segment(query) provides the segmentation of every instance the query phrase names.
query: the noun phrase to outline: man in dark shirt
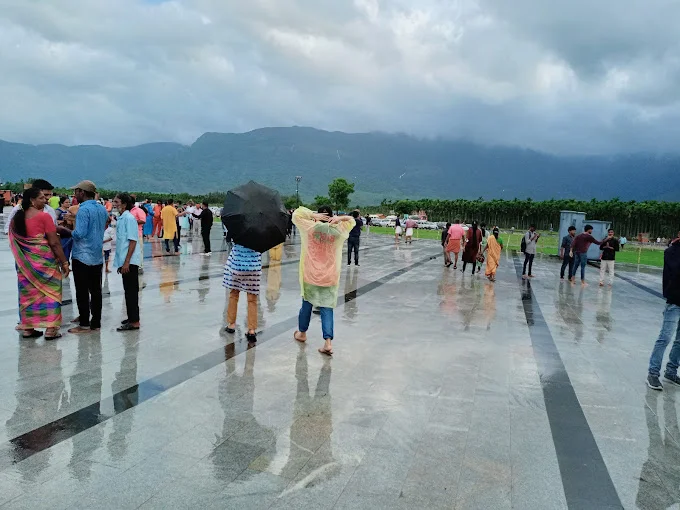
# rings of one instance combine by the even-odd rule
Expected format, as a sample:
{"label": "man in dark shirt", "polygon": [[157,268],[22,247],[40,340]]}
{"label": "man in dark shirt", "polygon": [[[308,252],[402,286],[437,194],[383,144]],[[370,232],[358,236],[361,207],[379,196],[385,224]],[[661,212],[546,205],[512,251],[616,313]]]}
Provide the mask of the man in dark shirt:
{"label": "man in dark shirt", "polygon": [[201,229],[201,233],[204,244],[204,256],[211,256],[211,250],[210,233],[214,220],[212,211],[209,209],[209,205],[207,202],[203,202],[200,214],[193,213],[193,217],[200,219]]}
{"label": "man in dark shirt", "polygon": [[605,285],[605,277],[608,272],[609,275],[609,286],[611,287],[613,283],[614,275],[615,253],[619,251],[619,241],[614,236],[614,229],[608,229],[608,237],[603,240],[600,246],[601,253],[600,272],[600,282],[599,284],[601,287]]}
{"label": "man in dark shirt", "polygon": [[667,301],[664,311],[662,328],[654,346],[650,359],[647,381],[649,387],[656,390],[662,390],[663,386],[659,379],[662,362],[666,348],[674,336],[674,341],[664,375],[665,380],[676,385],[680,385],[680,377],[676,374],[680,363],[680,232],[678,235],[664,252],[663,286],[663,295]]}
{"label": "man in dark shirt", "polygon": [[349,234],[348,243],[348,265],[351,265],[352,257],[352,251],[354,254],[355,265],[359,267],[359,250],[361,230],[363,223],[360,217],[360,213],[356,210],[352,212],[352,217],[355,219],[356,223],[352,229]]}
{"label": "man in dark shirt", "polygon": [[590,246],[593,243],[600,245],[601,243],[592,236],[593,227],[587,223],[584,228],[584,232],[575,237],[570,248],[574,258],[571,283],[575,283],[576,272],[578,267],[581,266],[581,282],[582,286],[586,286],[585,277],[585,270],[587,262],[587,253]]}
{"label": "man in dark shirt", "polygon": [[568,234],[563,237],[560,249],[560,259],[563,260],[560,272],[560,279],[564,279],[565,270],[568,266],[568,279],[571,280],[573,275],[572,273],[573,263],[573,256],[570,255],[571,245],[575,236],[576,229],[574,225],[568,228]]}

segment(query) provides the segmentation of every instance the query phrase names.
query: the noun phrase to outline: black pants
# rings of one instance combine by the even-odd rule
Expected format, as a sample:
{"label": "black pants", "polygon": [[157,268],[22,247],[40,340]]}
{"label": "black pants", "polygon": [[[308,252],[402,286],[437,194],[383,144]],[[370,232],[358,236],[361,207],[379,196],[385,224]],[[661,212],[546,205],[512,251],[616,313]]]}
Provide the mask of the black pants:
{"label": "black pants", "polygon": [[102,301],[102,264],[92,266],[84,264],[77,259],[73,259],[72,262],[73,273],[76,290],[76,299],[80,321],[80,326],[95,329],[101,328]]}
{"label": "black pants", "polygon": [[352,253],[354,253],[354,258],[356,266],[359,264],[359,253],[360,237],[348,237],[348,264],[351,264],[352,258]]}
{"label": "black pants", "polygon": [[[472,262],[474,263],[471,263],[472,269],[472,274],[475,274],[476,262]],[[465,271],[467,265],[467,262],[464,261],[463,263],[463,267],[462,272],[466,272]]]}
{"label": "black pants", "polygon": [[201,228],[201,233],[204,245],[204,251],[205,253],[209,253],[211,252],[211,248],[210,235],[211,229],[209,228]]}
{"label": "black pants", "polygon": [[[180,235],[176,234],[173,240],[174,246],[174,251],[177,252],[179,251],[179,236]],[[165,244],[166,250],[169,254],[170,251],[169,240],[165,238]]]}
{"label": "black pants", "polygon": [[128,273],[122,275],[128,321],[131,323],[139,322],[140,317],[138,301],[139,287],[139,267],[136,265],[129,265],[130,269]]}
{"label": "black pants", "polygon": [[573,257],[569,257],[568,253],[565,253],[564,256],[560,272],[560,277],[564,279],[565,272],[565,270],[568,266],[568,278],[571,279],[573,275]]}
{"label": "black pants", "polygon": [[531,276],[532,274],[532,268],[535,254],[533,254],[525,253],[525,259],[523,267],[523,275],[527,274],[527,263],[528,265],[528,275]]}

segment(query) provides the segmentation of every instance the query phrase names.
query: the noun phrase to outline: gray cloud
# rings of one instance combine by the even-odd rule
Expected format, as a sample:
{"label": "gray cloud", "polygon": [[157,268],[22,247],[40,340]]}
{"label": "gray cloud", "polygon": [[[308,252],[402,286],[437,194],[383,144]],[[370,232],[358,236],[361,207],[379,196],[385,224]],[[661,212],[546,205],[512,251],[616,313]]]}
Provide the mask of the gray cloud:
{"label": "gray cloud", "polygon": [[674,22],[680,17],[679,2],[630,0],[623,9],[619,2],[507,0],[286,0],[185,0],[161,2],[93,0],[82,2],[28,2],[24,0],[0,0],[0,138],[33,143],[92,143],[126,145],[162,140],[190,143],[204,131],[242,131],[270,125],[309,125],[325,129],[353,131],[378,130],[467,139],[490,144],[511,144],[559,153],[601,153],[644,150],[675,151],[680,128],[680,42]]}

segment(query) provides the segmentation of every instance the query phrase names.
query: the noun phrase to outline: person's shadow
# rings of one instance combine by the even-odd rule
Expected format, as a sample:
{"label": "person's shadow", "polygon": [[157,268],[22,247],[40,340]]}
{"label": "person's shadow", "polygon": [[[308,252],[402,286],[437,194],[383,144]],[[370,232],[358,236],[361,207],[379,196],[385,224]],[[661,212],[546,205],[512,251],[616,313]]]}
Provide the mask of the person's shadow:
{"label": "person's shadow", "polygon": [[[648,395],[648,401],[645,406],[646,419],[649,436],[648,457],[642,467],[636,500],[636,507],[647,510],[664,510],[671,507],[680,502],[678,490],[678,482],[680,478],[680,468],[678,468],[678,459],[680,459],[680,447],[677,441],[680,437],[677,414],[673,392],[665,392]],[[664,424],[660,423],[659,416],[655,415],[650,405],[656,409],[659,399],[663,399],[664,417]]]}

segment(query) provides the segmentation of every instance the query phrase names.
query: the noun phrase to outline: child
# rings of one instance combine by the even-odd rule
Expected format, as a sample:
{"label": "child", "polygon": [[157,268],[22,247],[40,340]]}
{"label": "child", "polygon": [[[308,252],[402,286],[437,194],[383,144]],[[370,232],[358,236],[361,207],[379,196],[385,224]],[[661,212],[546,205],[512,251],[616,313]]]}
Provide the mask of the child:
{"label": "child", "polygon": [[257,342],[256,332],[258,324],[257,306],[262,270],[261,253],[235,243],[225,264],[223,286],[230,290],[229,300],[227,312],[227,323],[226,332],[235,334],[235,325],[240,292],[247,292],[247,319],[248,331],[245,338],[250,342]]}
{"label": "child", "polygon": [[325,343],[319,352],[332,357],[333,323],[333,309],[337,303],[343,244],[356,224],[355,219],[350,216],[333,216],[332,209],[328,206],[323,206],[315,213],[301,206],[293,213],[293,221],[301,234],[302,247],[300,263],[300,277],[302,305],[299,315],[299,330],[293,335],[296,341],[305,342],[307,338],[306,333],[309,327],[313,306],[318,306],[321,315],[322,331]]}
{"label": "child", "polygon": [[109,268],[109,263],[110,255],[112,248],[112,242],[115,238],[115,228],[111,224],[111,216],[109,216],[107,220],[106,227],[104,234],[103,245],[103,249],[105,265],[105,273],[111,273],[111,270]]}

